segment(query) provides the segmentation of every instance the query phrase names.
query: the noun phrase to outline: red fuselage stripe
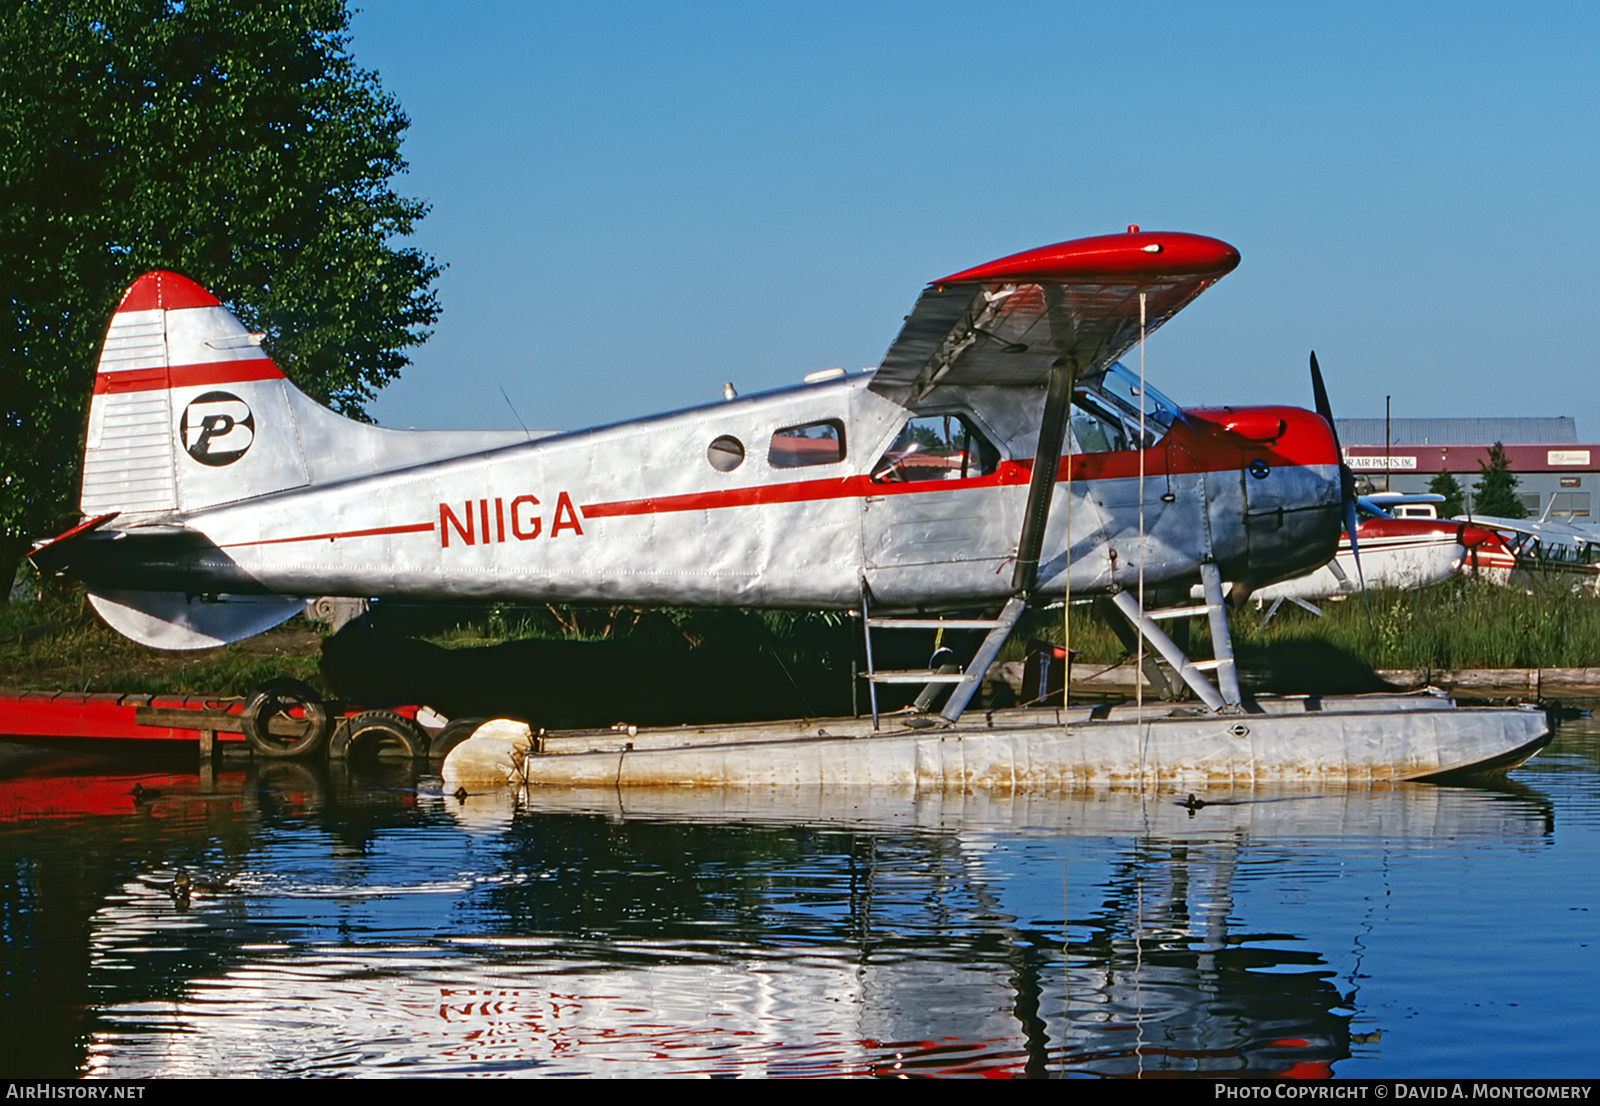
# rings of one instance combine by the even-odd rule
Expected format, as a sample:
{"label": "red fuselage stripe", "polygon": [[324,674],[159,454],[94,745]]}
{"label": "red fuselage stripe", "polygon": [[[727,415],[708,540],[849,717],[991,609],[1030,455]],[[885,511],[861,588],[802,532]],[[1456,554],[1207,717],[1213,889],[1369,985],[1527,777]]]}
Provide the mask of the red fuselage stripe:
{"label": "red fuselage stripe", "polygon": [[235,548],[264,545],[373,536],[409,533],[429,532],[435,529],[435,524],[430,522],[342,532],[335,532],[284,538],[266,539],[256,541],[230,543],[222,548]]}
{"label": "red fuselage stripe", "polygon": [[[964,480],[877,484],[864,475],[583,505],[585,519],[845,498],[925,493],[1027,484],[1031,476],[1032,460],[1002,462],[994,474]],[[1169,439],[1146,452],[1146,479],[1213,472],[1237,472],[1258,457],[1273,467],[1338,464],[1330,445],[1317,442],[1281,441],[1276,445],[1220,440],[1203,431],[1196,435],[1175,428]],[[1139,479],[1139,452],[1131,451],[1065,455],[1057,467],[1057,483],[1067,482],[1069,468],[1073,483],[1110,479]]]}
{"label": "red fuselage stripe", "polygon": [[[994,473],[971,479],[878,483],[863,474],[617,501],[583,504],[580,509],[584,520],[777,504],[971,490],[1024,485],[1031,479],[1032,460],[1002,461]],[[1326,426],[1319,417],[1296,409],[1271,408],[1301,433],[1288,433],[1271,445],[1246,441],[1220,430],[1212,433],[1204,411],[1196,429],[1177,423],[1163,442],[1146,452],[1146,479],[1204,473],[1234,473],[1258,459],[1273,467],[1332,466],[1338,464]],[[1140,452],[1130,450],[1063,456],[1057,471],[1057,483],[1066,482],[1069,470],[1074,484],[1105,479],[1138,479]],[[235,543],[234,547],[434,531],[434,522],[365,530]]]}
{"label": "red fuselage stripe", "polygon": [[[879,484],[864,476],[857,476],[621,501],[586,504],[580,508],[584,520],[786,503],[813,502],[836,499],[952,491],[1026,484],[1030,474],[1031,463],[1004,462],[994,475],[966,480]],[[228,544],[226,548],[434,531],[437,525],[430,522],[343,532],[326,533]],[[1074,482],[1109,478],[1087,472],[1096,465],[1075,465]],[[1150,470],[1146,478],[1160,477],[1164,471]]]}
{"label": "red fuselage stripe", "polygon": [[162,390],[173,388],[214,385],[284,378],[283,374],[273,362],[267,359],[248,359],[181,366],[102,372],[97,374],[94,385],[94,394],[121,393]]}
{"label": "red fuselage stripe", "polygon": [[874,484],[866,475],[778,484],[584,505],[582,509],[585,519],[773,504],[820,501],[833,499],[906,494],[943,490],[952,491],[1026,483],[1032,465],[1006,462],[992,475],[964,480]]}

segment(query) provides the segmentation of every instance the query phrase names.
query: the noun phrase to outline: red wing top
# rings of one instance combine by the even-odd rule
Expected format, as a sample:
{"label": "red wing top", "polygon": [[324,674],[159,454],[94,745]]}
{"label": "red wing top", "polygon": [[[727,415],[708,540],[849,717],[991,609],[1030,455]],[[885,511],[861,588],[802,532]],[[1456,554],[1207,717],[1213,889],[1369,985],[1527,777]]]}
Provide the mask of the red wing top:
{"label": "red wing top", "polygon": [[1216,239],[1175,232],[1132,232],[1060,243],[1006,257],[935,281],[925,290],[873,378],[872,389],[907,404],[922,403],[936,387],[985,385],[1041,387],[1048,382],[1052,365],[1066,358],[1082,376],[1107,366],[1139,340],[1140,293],[1145,293],[1146,333],[1153,331],[1240,262],[1237,250]]}

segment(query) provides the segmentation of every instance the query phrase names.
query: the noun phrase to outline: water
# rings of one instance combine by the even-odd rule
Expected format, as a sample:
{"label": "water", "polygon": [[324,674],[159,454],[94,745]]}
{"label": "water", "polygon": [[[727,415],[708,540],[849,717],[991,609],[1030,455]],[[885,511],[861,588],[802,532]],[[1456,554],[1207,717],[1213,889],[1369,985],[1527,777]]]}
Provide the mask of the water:
{"label": "water", "polygon": [[[1093,794],[1024,798],[565,792],[451,798],[435,778],[380,768],[374,776],[280,765],[196,775],[178,766],[114,766],[92,754],[43,760],[0,746],[1,1073],[9,1076],[400,1075],[1280,1074],[1378,1077],[1594,1076],[1600,977],[1600,724],[1564,723],[1554,744],[1498,788],[1405,786],[1327,792],[1262,790],[1189,813],[1170,795]],[[173,894],[178,869],[195,881],[189,898]]]}

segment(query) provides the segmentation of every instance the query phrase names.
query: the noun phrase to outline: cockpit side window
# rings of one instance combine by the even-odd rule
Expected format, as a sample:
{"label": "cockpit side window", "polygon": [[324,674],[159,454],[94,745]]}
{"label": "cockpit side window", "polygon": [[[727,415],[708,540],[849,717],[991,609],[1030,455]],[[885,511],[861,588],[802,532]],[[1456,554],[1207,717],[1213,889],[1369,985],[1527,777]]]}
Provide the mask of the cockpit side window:
{"label": "cockpit side window", "polygon": [[845,429],[841,420],[832,419],[779,429],[773,434],[769,446],[768,462],[774,468],[794,468],[835,463],[845,459]]}
{"label": "cockpit side window", "polygon": [[879,483],[959,480],[990,475],[999,467],[999,452],[962,414],[949,413],[918,416],[909,421],[873,469],[871,479]]}
{"label": "cockpit side window", "polygon": [[1078,396],[1072,407],[1071,420],[1072,434],[1079,452],[1095,453],[1128,450],[1130,447],[1122,419],[1086,397]]}
{"label": "cockpit side window", "polygon": [[1072,435],[1078,451],[1090,453],[1140,449],[1140,412],[1143,407],[1143,448],[1152,448],[1166,433],[1179,413],[1176,405],[1148,385],[1141,387],[1137,376],[1120,363],[1079,381],[1074,389],[1071,419]]}

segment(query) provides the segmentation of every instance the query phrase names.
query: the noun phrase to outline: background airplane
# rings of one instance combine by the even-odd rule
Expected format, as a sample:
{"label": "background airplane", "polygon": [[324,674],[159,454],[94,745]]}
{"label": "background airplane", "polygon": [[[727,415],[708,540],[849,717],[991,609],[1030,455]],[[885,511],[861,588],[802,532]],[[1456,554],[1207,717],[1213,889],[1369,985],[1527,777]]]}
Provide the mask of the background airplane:
{"label": "background airplane", "polygon": [[[1357,498],[1359,521],[1353,543],[1348,532],[1342,533],[1335,558],[1311,573],[1256,589],[1251,596],[1259,606],[1270,604],[1262,624],[1270,620],[1285,600],[1321,616],[1313,601],[1356,594],[1362,591],[1409,590],[1438,583],[1470,567],[1472,553],[1482,551],[1489,557],[1501,541],[1492,530],[1462,521],[1437,519],[1419,512],[1432,510],[1444,497],[1430,494],[1381,493]],[[1393,515],[1390,509],[1419,511],[1411,517]]]}
{"label": "background airplane", "polygon": [[1543,519],[1537,521],[1478,515],[1460,517],[1459,521],[1468,521],[1491,536],[1480,547],[1469,551],[1466,571],[1501,585],[1530,588],[1554,583],[1592,594],[1600,593],[1600,536],[1593,530]]}

